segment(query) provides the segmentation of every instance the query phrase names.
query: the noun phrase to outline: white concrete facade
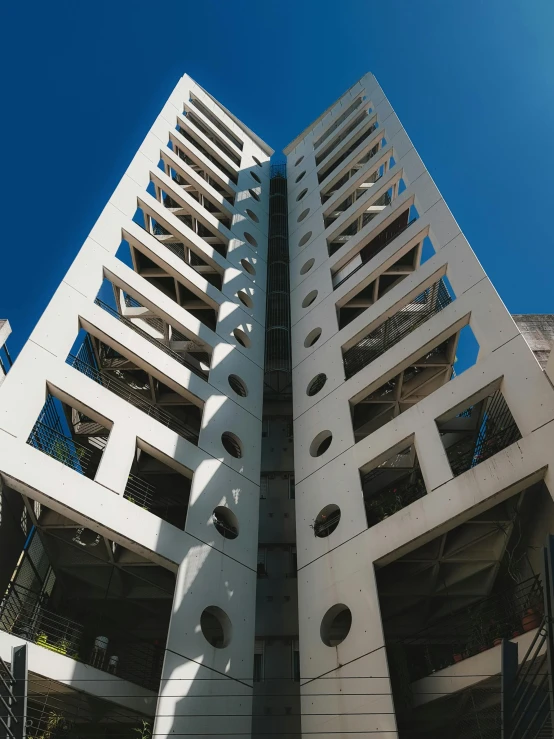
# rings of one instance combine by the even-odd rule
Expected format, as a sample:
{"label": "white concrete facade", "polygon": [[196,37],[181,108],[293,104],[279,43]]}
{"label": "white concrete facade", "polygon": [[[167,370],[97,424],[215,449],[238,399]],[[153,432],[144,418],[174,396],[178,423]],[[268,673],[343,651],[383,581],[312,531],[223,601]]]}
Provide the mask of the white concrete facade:
{"label": "white concrete facade", "polygon": [[[167,642],[154,733],[158,737],[184,733],[229,731],[249,735],[253,661],[264,344],[266,238],[270,149],[186,75],[177,84],[104,209],[3,384],[0,399],[0,475],[4,484],[75,522],[176,573],[177,581]],[[126,356],[156,380],[201,411],[196,445],[66,362],[81,329]],[[91,480],[27,443],[48,392],[110,430],[95,478]],[[137,447],[193,479],[185,525],[182,531],[123,496]],[[121,298],[123,291],[167,327],[157,344],[148,340],[144,332],[159,336],[143,322],[139,334],[94,303],[106,278]],[[115,256],[124,240],[149,260],[149,274],[163,275],[191,305],[202,300],[215,317],[213,329],[168,294]],[[210,605],[226,613],[224,647],[215,648],[204,638],[200,624],[201,614]],[[199,347],[210,355],[209,368],[195,373],[163,348],[178,352],[183,346]],[[229,509],[238,521],[239,536],[231,541],[214,528],[213,510],[219,506]],[[231,432],[242,445],[242,456],[236,459],[222,444],[222,433]],[[229,386],[229,375],[236,375],[248,390],[240,395]],[[30,654],[30,669],[40,673],[43,667],[35,646]],[[128,302],[119,306],[119,313],[141,323]],[[164,237],[151,226],[153,218],[174,236]],[[180,245],[181,257],[164,245],[164,238]],[[168,340],[167,328],[180,332],[179,340]],[[135,216],[139,208],[146,217],[141,228]],[[234,720],[210,715],[241,714]],[[243,332],[243,346],[234,336],[237,329]],[[75,663],[77,684],[83,667]],[[149,692],[137,687],[137,697]],[[225,697],[239,692],[243,699]]]}
{"label": "white concrete facade", "polygon": [[[0,486],[46,507],[60,527],[68,520],[175,574],[176,582],[157,705],[155,692],[103,671],[113,702],[154,717],[153,735],[251,736],[255,637],[274,637],[283,626],[275,606],[257,609],[261,627],[256,631],[258,543],[272,544],[274,521],[266,522],[267,539],[258,538],[261,465],[270,161],[272,150],[185,74],[171,94],[0,389]],[[398,737],[377,571],[542,480],[554,494],[551,466],[554,446],[554,389],[485,274],[375,78],[368,73],[285,149],[287,162],[294,440],[294,465],[285,424],[268,447],[265,471],[294,469],[295,503],[271,498],[260,506],[264,516],[286,518],[284,542],[298,558],[298,640],[290,622],[283,632],[300,656],[302,732],[308,735]],[[445,425],[495,392],[502,395],[521,437],[461,474],[455,474],[443,440]],[[28,442],[48,395],[108,432],[99,465],[92,478]],[[138,450],[191,481],[185,523],[179,528],[134,500],[127,490]],[[408,448],[423,480],[425,494],[370,524],[361,479]],[[137,405],[70,358],[84,331],[96,349],[107,347],[150,384],[153,402]],[[32,644],[29,670],[97,696],[100,670]],[[355,423],[358,405],[370,402],[387,382],[395,387],[395,399],[384,412]],[[475,363],[451,376],[462,330],[471,330],[480,349]],[[440,673],[445,691],[462,689],[473,668],[470,660]],[[219,616],[224,638],[215,647],[204,637],[201,615],[210,606]],[[239,536],[224,537],[214,524],[214,509],[227,509]],[[351,613],[351,624],[343,640],[329,636],[334,613]],[[183,434],[173,428],[166,412],[172,406],[187,408]],[[428,304],[434,309],[409,332],[394,317],[410,318]],[[341,518],[328,535],[314,534],[333,506]],[[498,672],[498,650],[471,659]],[[20,637],[0,631],[0,652],[5,656]],[[397,336],[377,352],[372,343],[386,340],[386,326],[396,326]],[[221,437],[227,432],[241,449],[238,458]],[[104,286],[113,287],[114,305],[105,307]],[[271,579],[257,589],[271,603]],[[293,579],[282,591],[290,602]],[[428,677],[418,685],[431,694]],[[291,525],[295,505],[296,547]],[[132,258],[123,259],[122,243]]]}
{"label": "white concrete facade", "polygon": [[[313,736],[363,734],[396,738],[397,732],[375,569],[391,562],[525,486],[532,479],[543,479],[553,494],[554,391],[480,265],[374,76],[367,74],[287,147],[291,292],[300,651],[303,731]],[[477,363],[449,381],[440,383],[361,440],[353,429],[353,406],[426,352],[468,324],[480,346]],[[470,407],[477,394],[493,382],[500,389],[523,438],[462,474],[454,476],[435,420]],[[403,509],[368,528],[360,476],[409,444],[414,445],[427,493]],[[453,301],[346,379],[342,353],[404,307],[441,277],[448,278]],[[364,304],[365,309],[341,328],[339,311],[351,297],[375,280],[416,245],[416,261],[403,278]],[[402,211],[413,206],[418,218],[370,258],[352,263],[358,270],[333,289],[349,271],[342,268]],[[326,613],[339,603],[350,608],[352,621],[347,637],[335,647],[324,644],[319,631]],[[387,190],[393,200],[331,253],[328,244]],[[314,520],[328,504],[341,507],[339,524],[328,537],[314,537]],[[332,442],[320,456],[312,456],[314,439],[332,432]],[[362,183],[370,183],[345,210],[337,207]],[[307,392],[311,381],[321,373],[327,377],[322,388],[311,396]],[[421,243],[427,236],[433,248],[431,257],[421,264]],[[389,191],[402,178],[405,188]],[[326,170],[335,160],[340,162],[331,172]]]}

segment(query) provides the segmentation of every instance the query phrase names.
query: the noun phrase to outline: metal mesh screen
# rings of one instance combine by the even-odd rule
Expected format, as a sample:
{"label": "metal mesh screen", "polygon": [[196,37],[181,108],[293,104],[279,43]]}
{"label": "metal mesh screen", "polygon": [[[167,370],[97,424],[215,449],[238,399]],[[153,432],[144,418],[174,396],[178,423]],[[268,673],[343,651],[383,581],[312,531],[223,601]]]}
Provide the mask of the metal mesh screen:
{"label": "metal mesh screen", "polygon": [[265,381],[266,389],[279,394],[291,392],[290,301],[290,289],[288,243],[287,194],[286,165],[274,165],[271,169],[269,219],[269,231],[267,277],[266,320],[265,371]]}

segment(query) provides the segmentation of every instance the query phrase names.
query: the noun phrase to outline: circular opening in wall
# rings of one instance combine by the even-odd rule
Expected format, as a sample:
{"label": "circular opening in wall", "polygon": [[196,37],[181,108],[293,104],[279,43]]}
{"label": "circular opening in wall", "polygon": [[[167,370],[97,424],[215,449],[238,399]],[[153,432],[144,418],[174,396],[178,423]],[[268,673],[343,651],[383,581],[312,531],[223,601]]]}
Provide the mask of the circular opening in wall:
{"label": "circular opening in wall", "polygon": [[256,239],[248,232],[245,232],[244,235],[245,240],[253,247],[257,247],[258,244]]}
{"label": "circular opening in wall", "polygon": [[245,332],[238,328],[233,330],[233,335],[239,344],[246,348],[249,348],[251,344],[249,337],[247,336]]}
{"label": "circular opening in wall", "polygon": [[240,260],[240,262],[245,271],[251,275],[255,275],[256,273],[254,266],[246,259],[244,258]]}
{"label": "circular opening in wall", "polygon": [[248,390],[246,385],[241,378],[236,375],[232,374],[228,376],[228,382],[233,391],[238,395],[245,398],[248,394]]}
{"label": "circular opening in wall", "polygon": [[314,345],[318,341],[320,337],[322,332],[322,328],[316,328],[311,331],[307,336],[304,342],[304,347],[308,348]]}
{"label": "circular opening in wall", "polygon": [[324,616],[321,623],[320,632],[321,639],[325,645],[332,647],[336,646],[345,640],[351,628],[352,622],[352,615],[350,610],[345,604],[336,604],[329,609]]}
{"label": "circular opening in wall", "polygon": [[262,163],[256,156],[252,156],[253,161],[260,167],[262,167]]}
{"label": "circular opening in wall", "polygon": [[298,166],[303,160],[304,159],[304,155],[301,155],[296,161],[294,166]]}
{"label": "circular opening in wall", "polygon": [[260,201],[260,197],[253,189],[249,189],[249,193],[256,201]]}
{"label": "circular opening in wall", "polygon": [[305,175],[306,174],[306,170],[305,170],[299,174],[295,181],[296,183],[300,182]]}
{"label": "circular opening in wall", "polygon": [[302,302],[302,307],[305,308],[309,307],[315,300],[317,298],[318,292],[317,290],[313,290],[307,294]]}
{"label": "circular opening in wall", "polygon": [[332,440],[332,433],[328,430],[326,430],[321,432],[315,437],[310,446],[309,452],[312,457],[318,457],[323,455],[329,448],[331,444]]}
{"label": "circular opening in wall", "polygon": [[313,396],[320,392],[326,383],[327,377],[324,373],[320,373],[314,377],[308,385],[306,392],[308,396]]}
{"label": "circular opening in wall", "polygon": [[301,222],[302,221],[306,218],[310,211],[310,208],[306,208],[299,216],[297,220],[297,222]]}
{"label": "circular opening in wall", "polygon": [[308,191],[307,187],[306,189],[305,187],[299,194],[296,199],[298,201],[299,201],[305,196]]}
{"label": "circular opening in wall", "polygon": [[308,231],[300,240],[299,243],[299,247],[303,247],[310,239],[312,235],[312,231]]}
{"label": "circular opening in wall", "polygon": [[247,308],[252,309],[253,307],[253,301],[251,297],[243,290],[239,290],[236,294],[239,299]]}
{"label": "circular opening in wall", "polygon": [[214,648],[224,648],[230,643],[232,632],[232,625],[230,620],[226,613],[220,608],[216,606],[209,606],[201,613],[200,624],[203,636]]}
{"label": "circular opening in wall", "polygon": [[229,454],[235,458],[242,458],[243,454],[242,449],[242,444],[238,437],[231,432],[225,431],[221,437],[222,443],[225,449]]}
{"label": "circular opening in wall", "polygon": [[310,258],[301,268],[300,270],[300,274],[303,275],[307,273],[312,267],[315,261],[315,259],[314,258]]}
{"label": "circular opening in wall", "polygon": [[251,220],[256,223],[259,223],[259,219],[257,215],[251,210],[250,209],[246,209],[246,213]]}
{"label": "circular opening in wall", "polygon": [[256,182],[261,183],[261,180],[258,175],[254,172],[250,172],[251,177],[256,181]]}
{"label": "circular opening in wall", "polygon": [[314,523],[314,533],[317,538],[325,538],[335,531],[339,523],[341,516],[340,508],[336,504],[331,504],[324,507],[317,516]]}
{"label": "circular opening in wall", "polygon": [[239,533],[239,526],[237,517],[230,509],[224,506],[217,506],[213,512],[212,520],[217,532],[227,539],[236,539]]}
{"label": "circular opening in wall", "polygon": [[83,527],[79,527],[76,531],[75,535],[72,540],[76,544],[83,547],[94,547],[98,545],[102,538],[101,535],[94,531]]}

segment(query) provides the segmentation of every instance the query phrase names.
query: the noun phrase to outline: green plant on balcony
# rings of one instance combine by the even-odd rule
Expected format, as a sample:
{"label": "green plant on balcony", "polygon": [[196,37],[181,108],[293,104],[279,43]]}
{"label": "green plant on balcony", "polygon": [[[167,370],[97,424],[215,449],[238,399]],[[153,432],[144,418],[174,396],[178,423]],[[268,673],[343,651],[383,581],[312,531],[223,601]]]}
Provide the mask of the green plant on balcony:
{"label": "green plant on balcony", "polygon": [[[61,712],[51,711],[46,719],[46,727],[38,734],[28,736],[28,739],[57,739],[61,737],[70,736],[70,732],[72,728],[71,724]],[[72,739],[78,739],[74,734]]]}
{"label": "green plant on balcony", "polygon": [[69,640],[65,638],[63,638],[56,642],[48,643],[48,635],[42,632],[37,635],[35,642],[40,646],[55,652],[72,658],[78,660],[78,656],[76,652],[69,652],[71,644]]}
{"label": "green plant on balcony", "polygon": [[134,731],[137,735],[137,739],[151,739],[152,735],[152,726],[144,719],[140,728],[135,728]]}

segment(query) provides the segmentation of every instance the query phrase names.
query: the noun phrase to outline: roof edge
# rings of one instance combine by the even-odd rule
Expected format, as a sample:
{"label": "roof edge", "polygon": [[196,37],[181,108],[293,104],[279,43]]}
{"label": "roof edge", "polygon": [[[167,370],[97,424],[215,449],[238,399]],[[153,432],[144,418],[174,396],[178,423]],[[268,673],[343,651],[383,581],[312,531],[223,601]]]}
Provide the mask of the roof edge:
{"label": "roof edge", "polygon": [[249,137],[255,141],[266,154],[270,157],[276,152],[256,134],[229,110],[216,98],[191,77],[186,73],[182,76],[191,81],[196,85],[211,99],[243,130]]}
{"label": "roof edge", "polygon": [[283,149],[283,153],[287,156],[292,151],[293,151],[302,140],[340,101],[344,97],[364,79],[371,72],[367,72],[361,77],[343,93],[314,121],[310,124],[290,143]]}

